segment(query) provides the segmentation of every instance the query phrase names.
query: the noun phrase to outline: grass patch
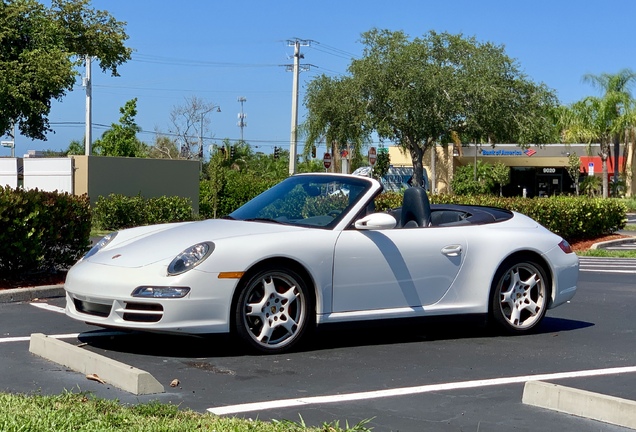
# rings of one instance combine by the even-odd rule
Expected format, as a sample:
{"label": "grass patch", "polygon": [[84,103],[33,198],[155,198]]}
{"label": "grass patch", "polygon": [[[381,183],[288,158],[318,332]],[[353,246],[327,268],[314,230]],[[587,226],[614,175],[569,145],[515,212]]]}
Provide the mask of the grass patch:
{"label": "grass patch", "polygon": [[66,392],[60,395],[47,396],[0,393],[0,429],[7,432],[20,431],[142,431],[147,432],[186,431],[281,432],[313,432],[370,431],[365,425],[369,422],[363,421],[351,427],[341,428],[338,422],[325,424],[317,428],[307,427],[301,417],[300,422],[286,421],[264,421],[215,416],[211,414],[202,414],[189,410],[179,410],[177,406],[155,402],[129,406],[121,404],[117,401],[101,399],[85,393]]}
{"label": "grass patch", "polygon": [[598,257],[625,258],[636,258],[636,250],[626,250],[622,251],[599,249],[591,249],[589,250],[577,252],[577,256]]}

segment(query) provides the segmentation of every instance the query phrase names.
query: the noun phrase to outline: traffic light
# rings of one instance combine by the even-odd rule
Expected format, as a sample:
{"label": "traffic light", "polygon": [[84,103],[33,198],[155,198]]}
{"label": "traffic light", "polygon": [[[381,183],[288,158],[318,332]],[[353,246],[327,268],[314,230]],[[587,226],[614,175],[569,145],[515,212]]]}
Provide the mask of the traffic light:
{"label": "traffic light", "polygon": [[316,150],[317,152],[316,146],[312,146],[312,150],[311,155],[312,153],[312,158],[316,158]]}
{"label": "traffic light", "polygon": [[232,160],[235,156],[235,146],[231,146],[230,149],[230,157]]}
{"label": "traffic light", "polygon": [[276,146],[274,148],[274,159],[278,159],[280,154],[280,148]]}

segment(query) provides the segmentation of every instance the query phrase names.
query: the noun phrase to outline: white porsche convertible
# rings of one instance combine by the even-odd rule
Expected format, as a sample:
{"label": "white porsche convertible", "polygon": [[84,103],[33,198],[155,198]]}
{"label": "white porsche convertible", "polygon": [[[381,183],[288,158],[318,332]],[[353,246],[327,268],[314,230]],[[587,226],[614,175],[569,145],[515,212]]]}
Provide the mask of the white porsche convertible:
{"label": "white porsche convertible", "polygon": [[539,325],[547,310],[570,300],[575,294],[578,277],[578,259],[567,242],[524,215],[496,208],[449,205],[431,205],[424,189],[415,187],[405,190],[402,207],[389,212],[374,212],[374,198],[383,190],[380,183],[370,178],[329,174],[300,174],[288,178],[222,219],[138,227],[108,234],[69,270],[65,284],[67,296],[66,314],[75,319],[103,327],[162,332],[197,334],[234,332],[259,352],[274,353],[288,350],[317,325],[340,322],[453,315],[483,314],[510,333],[524,333]]}

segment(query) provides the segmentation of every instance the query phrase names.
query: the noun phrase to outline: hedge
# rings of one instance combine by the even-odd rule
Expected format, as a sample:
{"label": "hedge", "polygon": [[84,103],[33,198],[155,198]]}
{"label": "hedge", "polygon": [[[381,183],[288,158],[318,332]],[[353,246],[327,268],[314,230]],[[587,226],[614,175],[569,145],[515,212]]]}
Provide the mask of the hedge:
{"label": "hedge", "polygon": [[8,187],[0,188],[0,278],[23,272],[53,271],[67,268],[79,259],[86,251],[90,243],[91,219],[89,201],[86,196],[75,196],[63,193],[16,189]]}
{"label": "hedge", "polygon": [[[431,203],[442,204],[460,204],[489,206],[507,209],[524,214],[534,219],[545,227],[569,241],[593,239],[603,235],[610,234],[625,227],[627,208],[622,201],[615,199],[563,196],[544,198],[524,198],[518,197],[506,198],[489,195],[466,196],[448,195],[430,195]],[[398,193],[383,193],[376,200],[376,209],[384,210],[401,206],[402,194]]]}
{"label": "hedge", "polygon": [[117,194],[111,194],[106,197],[101,196],[97,199],[93,211],[93,222],[96,228],[107,231],[114,231],[122,229],[145,225],[173,222],[189,221],[194,219],[191,201],[187,198],[173,196],[169,197],[144,198],[139,195],[130,197]]}

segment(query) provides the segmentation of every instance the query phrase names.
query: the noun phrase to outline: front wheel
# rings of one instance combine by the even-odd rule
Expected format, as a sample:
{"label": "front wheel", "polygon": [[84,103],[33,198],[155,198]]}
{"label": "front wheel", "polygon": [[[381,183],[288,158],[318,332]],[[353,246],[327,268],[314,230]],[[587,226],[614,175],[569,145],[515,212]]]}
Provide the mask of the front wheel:
{"label": "front wheel", "polygon": [[236,328],[238,335],[252,347],[263,353],[280,353],[288,350],[298,342],[312,322],[314,313],[313,302],[306,283],[301,276],[291,269],[282,266],[265,268],[249,278],[243,287],[237,302],[235,312]]}
{"label": "front wheel", "polygon": [[546,313],[550,294],[549,282],[545,271],[541,265],[528,258],[521,257],[507,260],[501,265],[494,278],[492,287],[493,293],[491,307],[493,317],[497,323],[510,333],[522,333],[528,331],[540,323]]}

